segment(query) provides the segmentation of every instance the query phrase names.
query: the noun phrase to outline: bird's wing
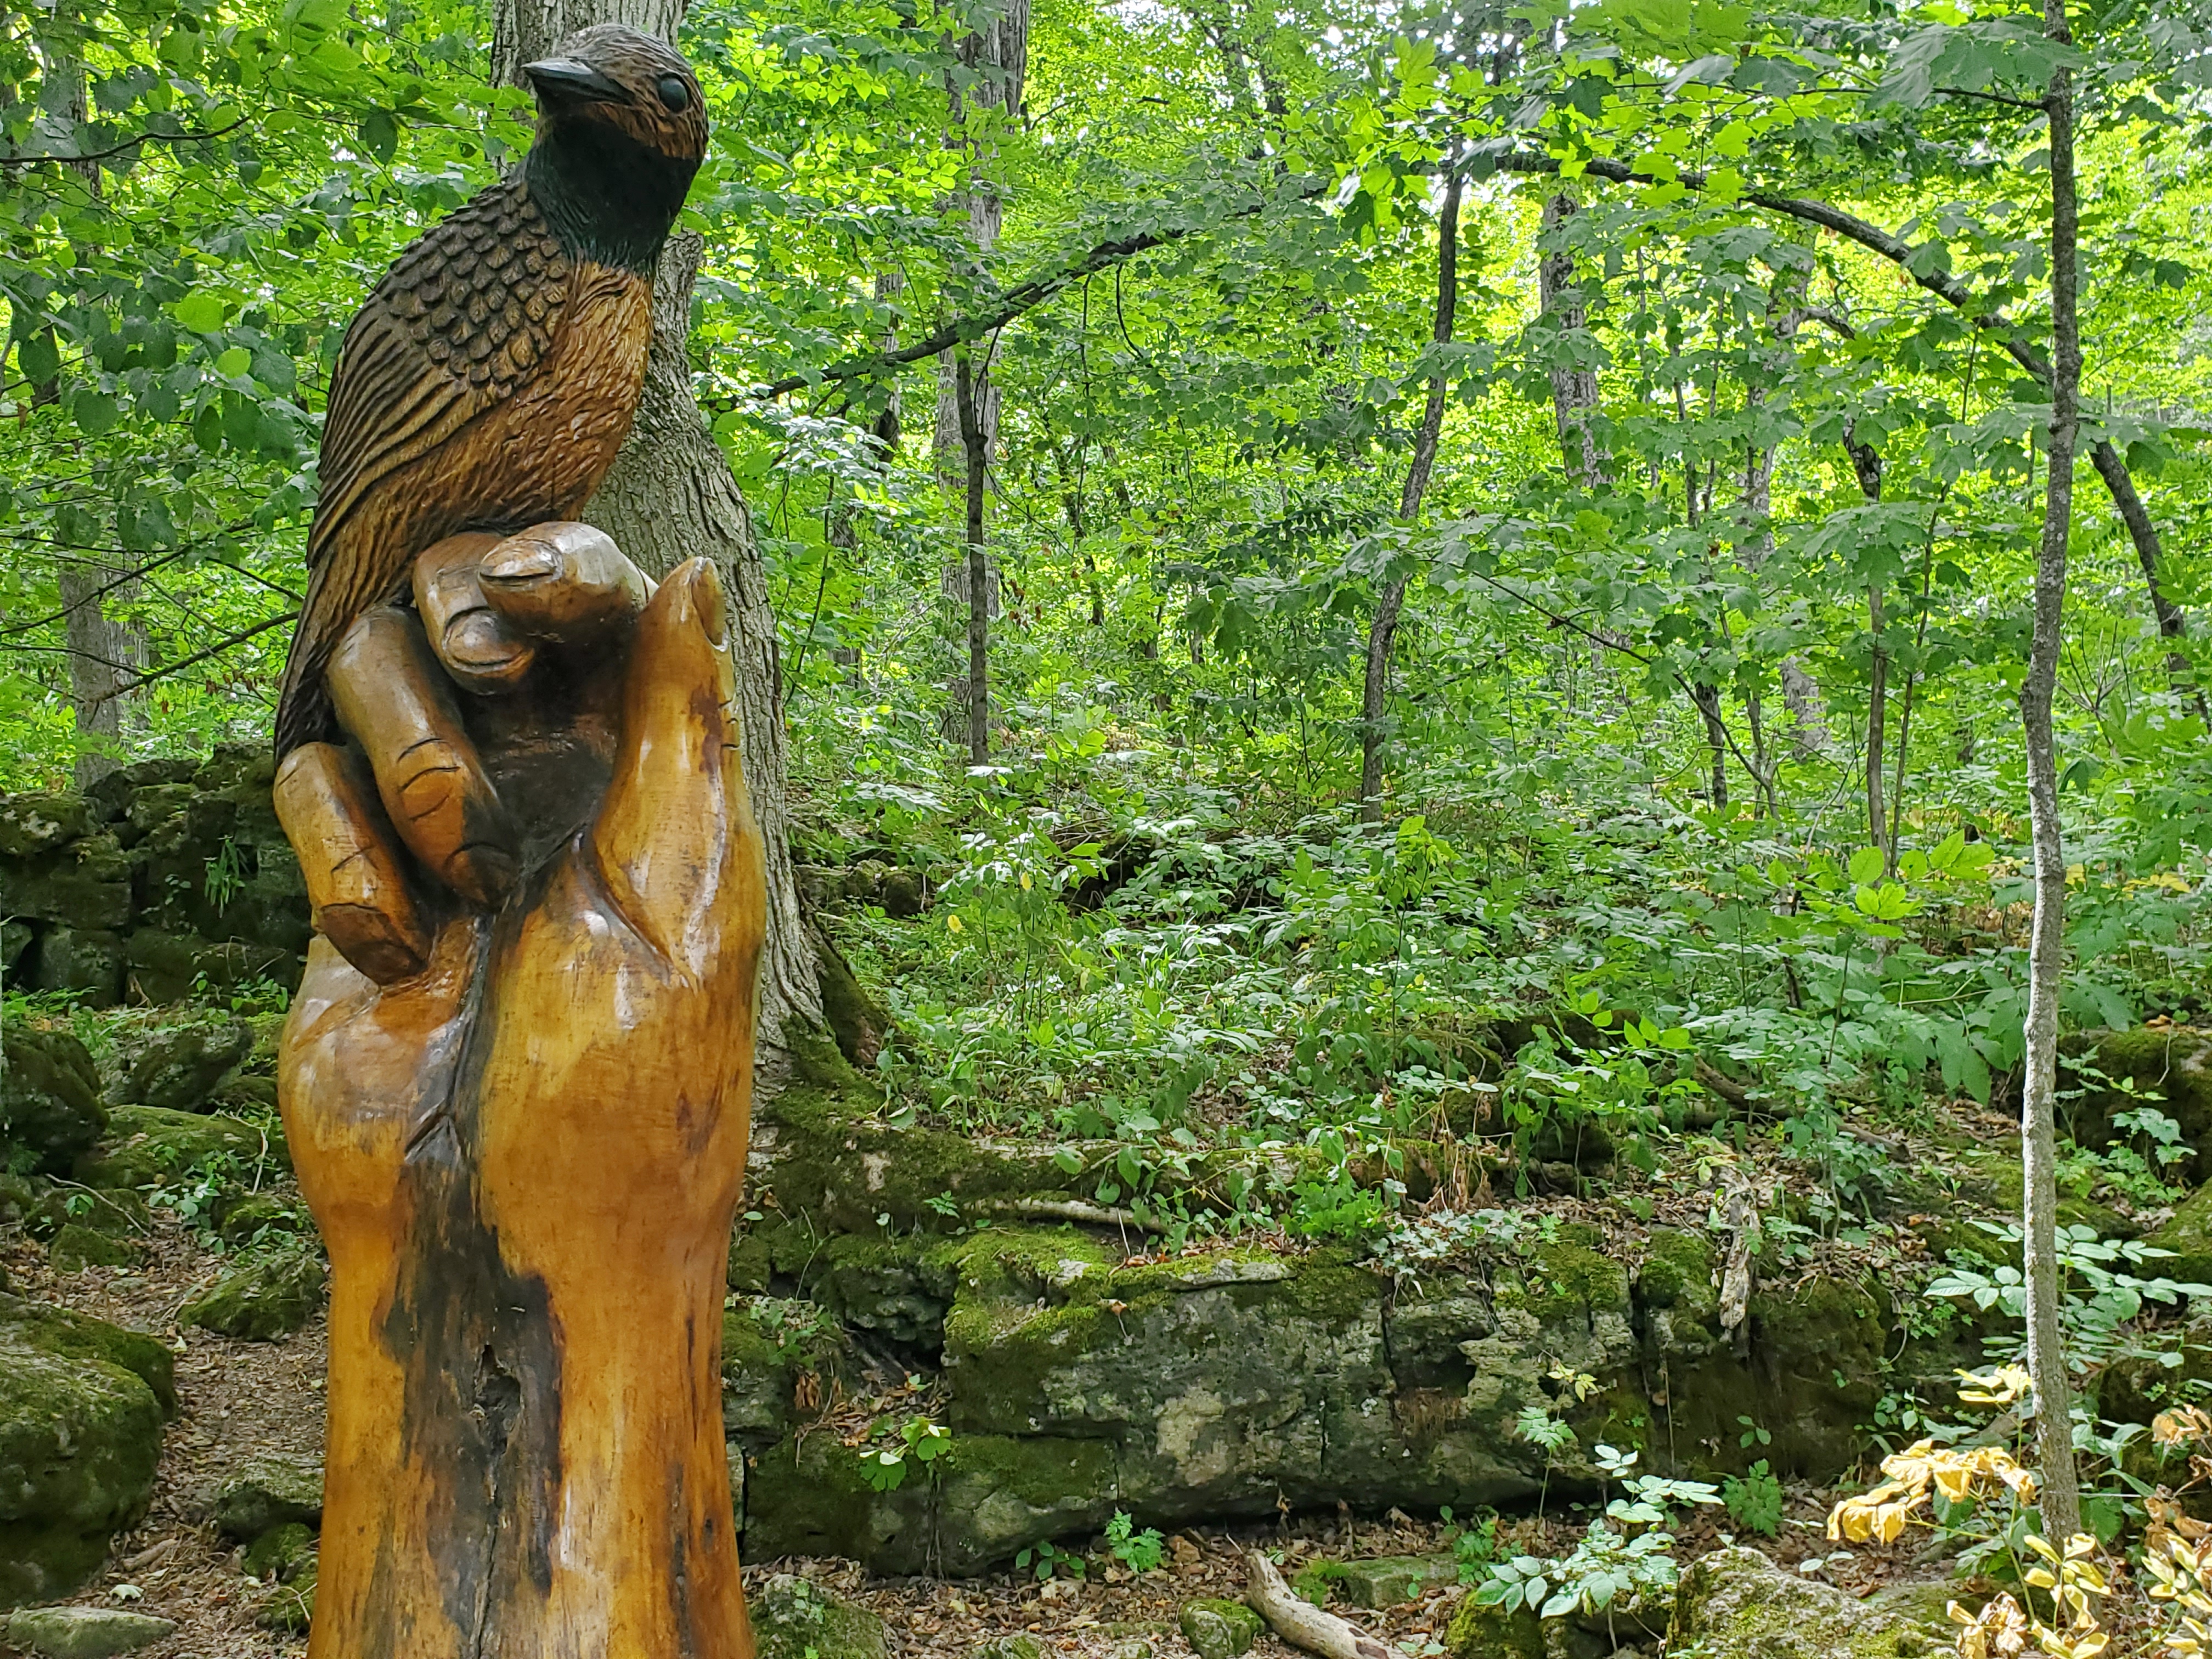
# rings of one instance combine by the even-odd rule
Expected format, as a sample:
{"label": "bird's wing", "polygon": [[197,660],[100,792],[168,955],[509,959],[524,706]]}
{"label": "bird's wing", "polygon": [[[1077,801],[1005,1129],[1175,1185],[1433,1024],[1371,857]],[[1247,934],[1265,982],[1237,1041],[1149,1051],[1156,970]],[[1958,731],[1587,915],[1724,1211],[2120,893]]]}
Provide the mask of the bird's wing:
{"label": "bird's wing", "polygon": [[431,449],[513,392],[549,353],[558,329],[571,276],[568,258],[518,176],[485,191],[415,242],[374,290],[347,332],[328,397],[319,465],[320,494],[308,548],[310,568],[319,566],[339,526],[380,480]]}

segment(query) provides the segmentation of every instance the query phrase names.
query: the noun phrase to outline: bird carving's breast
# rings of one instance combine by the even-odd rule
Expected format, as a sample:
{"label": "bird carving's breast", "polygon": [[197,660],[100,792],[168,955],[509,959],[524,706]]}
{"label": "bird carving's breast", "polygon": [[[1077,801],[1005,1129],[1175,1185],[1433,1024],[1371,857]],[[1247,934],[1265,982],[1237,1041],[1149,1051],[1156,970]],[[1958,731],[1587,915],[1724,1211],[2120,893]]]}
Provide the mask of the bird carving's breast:
{"label": "bird carving's breast", "polygon": [[551,349],[511,398],[483,416],[485,428],[470,446],[504,475],[497,493],[514,501],[544,502],[547,514],[565,517],[579,509],[607,472],[628,434],[641,392],[650,337],[650,286],[631,272],[581,262],[573,269],[569,292]]}

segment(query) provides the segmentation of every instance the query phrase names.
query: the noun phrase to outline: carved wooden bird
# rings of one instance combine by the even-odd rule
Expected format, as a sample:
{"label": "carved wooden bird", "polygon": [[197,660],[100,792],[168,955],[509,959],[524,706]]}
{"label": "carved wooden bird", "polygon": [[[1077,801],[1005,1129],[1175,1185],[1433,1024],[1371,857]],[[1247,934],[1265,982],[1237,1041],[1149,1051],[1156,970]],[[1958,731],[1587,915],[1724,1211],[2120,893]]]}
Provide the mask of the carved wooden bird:
{"label": "carved wooden bird", "polygon": [[536,138],[523,164],[414,242],[374,290],[347,332],[331,386],[320,454],[321,494],[308,539],[309,587],[288,662],[276,721],[277,753],[334,735],[324,670],[345,631],[364,611],[402,595],[416,555],[462,530],[508,531],[575,516],[605,476],[629,431],[641,388],[650,333],[651,281],[659,254],[703,155],[708,131],[700,89],[686,62],[666,44],[619,25],[597,25],[568,37],[555,57],[524,66],[538,100]]}

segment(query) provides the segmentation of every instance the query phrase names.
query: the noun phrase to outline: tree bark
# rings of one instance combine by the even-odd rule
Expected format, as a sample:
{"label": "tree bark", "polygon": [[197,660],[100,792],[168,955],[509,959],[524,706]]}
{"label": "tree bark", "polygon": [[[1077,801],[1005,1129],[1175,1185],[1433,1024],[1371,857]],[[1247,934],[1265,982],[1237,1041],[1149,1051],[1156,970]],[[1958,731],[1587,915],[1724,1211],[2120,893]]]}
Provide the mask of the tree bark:
{"label": "tree bark", "polygon": [[790,845],[791,805],[777,626],[749,512],[724,453],[709,431],[691,392],[687,350],[690,293],[704,247],[696,233],[672,238],[655,281],[653,340],[645,388],[629,441],[584,514],[656,579],[690,556],[708,556],[721,573],[729,607],[743,757],[752,808],[766,847],[767,936],[760,970],[759,1084],[772,1090],[788,1074],[792,1024],[818,1030],[823,1018],[819,967],[801,912]]}
{"label": "tree bark", "polygon": [[[1599,404],[1600,391],[1595,368],[1554,363],[1549,372],[1554,398],[1555,418],[1565,465],[1569,477],[1584,489],[1594,489],[1605,480],[1605,459],[1593,430],[1592,417]],[[1559,337],[1587,329],[1588,308],[1575,285],[1575,264],[1572,254],[1563,247],[1540,255],[1538,269],[1540,309],[1551,319]],[[1580,209],[1573,195],[1558,191],[1547,198],[1542,215],[1542,231],[1548,234],[1555,232]]]}
{"label": "tree bark", "polygon": [[[1881,641],[1885,619],[1881,587],[1876,584],[1867,590],[1870,636],[1869,691],[1867,724],[1865,798],[1871,845],[1884,851],[1886,872],[1894,874],[1894,853],[1890,845],[1882,787],[1887,719],[1887,656]],[[1864,498],[1872,505],[1881,500],[1884,462],[1879,452],[1859,441],[1854,430],[1847,425],[1843,441]]]}
{"label": "tree bark", "polygon": [[79,748],[74,771],[78,788],[84,788],[118,767],[117,754],[126,725],[127,688],[146,667],[146,641],[137,629],[107,614],[110,603],[128,604],[136,582],[100,592],[112,578],[103,566],[70,564],[60,568],[58,578],[69,659],[70,696]]}
{"label": "tree bark", "polygon": [[522,87],[521,65],[552,56],[561,41],[579,29],[603,22],[618,22],[673,43],[689,0],[498,0],[490,68],[495,83]]}
{"label": "tree bark", "polygon": [[[987,668],[988,619],[996,583],[980,529],[989,467],[1001,421],[998,388],[991,375],[968,371],[975,407],[963,417],[957,348],[939,354],[933,454],[941,489],[962,500],[970,532],[963,537],[966,556],[946,570],[943,588],[966,616],[969,671],[952,678],[949,726],[965,723],[970,761],[979,764],[988,751],[988,690],[979,690],[976,641],[982,638]],[[953,48],[960,62],[978,77],[967,89],[948,76],[947,146],[969,153],[968,179],[948,205],[966,210],[974,257],[970,273],[979,276],[999,238],[1004,206],[996,188],[981,176],[988,152],[975,146],[965,132],[969,108],[1018,112],[1025,84],[1030,0],[1006,0],[1006,5],[979,30],[959,40]],[[983,465],[980,482],[974,464],[978,444]],[[973,712],[980,706],[987,712],[980,724]]]}
{"label": "tree bark", "polygon": [[[2055,1074],[2064,936],[2065,870],[2052,709],[2065,595],[2081,356],[2077,313],[2077,216],[2070,70],[2055,69],[2045,103],[2052,194],[2051,282],[2053,343],[2045,508],[2035,574],[2032,642],[2020,697],[2027,759],[2035,891],[2023,1049],[2024,1277],[2027,1297],[2027,1361],[2034,1390],[2044,1533],[2062,1543],[2080,1530],[2080,1509],[2072,1440],[2071,1391],[2058,1324],[2059,1281],[2056,1248]],[[2061,46],[2072,44],[2064,0],[2045,0],[2046,34]]]}
{"label": "tree bark", "polygon": [[[1362,709],[1363,760],[1359,796],[1363,823],[1380,823],[1384,741],[1382,730],[1390,658],[1409,580],[1402,574],[1390,580],[1379,599],[1368,639]],[[1400,518],[1409,531],[1415,526],[1431,472],[1444,412],[1449,378],[1441,361],[1431,374],[1422,422],[1419,428],[1402,490]],[[1431,341],[1438,346],[1450,342],[1455,326],[1457,285],[1457,229],[1464,179],[1455,171],[1449,178],[1439,216],[1437,297]]]}
{"label": "tree bark", "polygon": [[979,388],[988,393],[988,380],[979,387],[968,347],[955,349],[956,410],[965,463],[965,538],[968,599],[967,627],[968,666],[965,682],[967,738],[970,763],[979,767],[988,763],[989,753],[988,616],[989,589],[983,513],[988,439],[979,416]]}
{"label": "tree bark", "polygon": [[[720,571],[729,606],[744,764],[754,812],[766,847],[767,938],[760,968],[761,1006],[757,1058],[760,1088],[771,1091],[789,1074],[791,1025],[819,1029],[822,1019],[820,975],[809,930],[803,921],[789,845],[791,813],[777,628],[749,512],[725,455],[709,430],[692,393],[688,346],[690,295],[704,251],[701,237],[684,232],[669,240],[655,278],[653,331],[645,385],[630,439],[585,514],[650,575],[659,578],[690,556],[708,556]],[[575,28],[612,21],[672,40],[684,13],[684,0],[500,0],[495,15],[492,62],[501,80],[519,84],[519,66],[546,55]]]}

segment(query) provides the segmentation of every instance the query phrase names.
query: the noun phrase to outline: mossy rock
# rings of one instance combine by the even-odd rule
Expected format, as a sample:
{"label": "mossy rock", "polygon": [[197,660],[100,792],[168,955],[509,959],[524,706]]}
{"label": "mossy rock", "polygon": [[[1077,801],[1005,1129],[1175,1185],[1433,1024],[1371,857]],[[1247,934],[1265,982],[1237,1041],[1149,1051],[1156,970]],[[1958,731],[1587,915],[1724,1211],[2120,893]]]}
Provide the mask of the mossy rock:
{"label": "mossy rock", "polygon": [[40,857],[10,864],[8,872],[7,906],[14,915],[87,931],[115,930],[129,925],[132,897],[131,860],[112,835],[97,835],[66,845]]}
{"label": "mossy rock", "polygon": [[76,1273],[88,1267],[119,1267],[137,1261],[139,1253],[129,1243],[74,1222],[59,1229],[48,1246],[48,1260],[57,1273]]}
{"label": "mossy rock", "polygon": [[311,1240],[315,1235],[315,1227],[302,1200],[267,1192],[245,1194],[218,1200],[214,1211],[216,1235],[228,1244],[246,1247],[258,1239],[266,1240],[287,1237]]}
{"label": "mossy rock", "polygon": [[76,1160],[75,1178],[91,1188],[144,1190],[174,1182],[185,1171],[226,1158],[233,1161],[248,1185],[257,1170],[289,1170],[289,1158],[281,1130],[220,1115],[203,1115],[142,1105],[115,1108],[104,1140]]}
{"label": "mossy rock", "polygon": [[178,1402],[174,1382],[175,1354],[160,1340],[145,1333],[119,1327],[70,1310],[0,1293],[0,1343],[21,1346],[75,1361],[111,1366],[137,1377],[149,1389],[164,1416],[174,1413]]}
{"label": "mossy rock", "polygon": [[290,1249],[251,1261],[222,1275],[210,1290],[184,1305],[177,1316],[180,1325],[204,1328],[240,1340],[269,1341],[278,1340],[302,1328],[320,1307],[328,1272],[319,1257],[307,1249]]}
{"label": "mossy rock", "polygon": [[20,1218],[31,1236],[51,1241],[65,1227],[77,1225],[134,1248],[154,1231],[152,1209],[139,1194],[125,1189],[95,1190],[72,1184],[52,1188],[38,1194]]}
{"label": "mossy rock", "polygon": [[1701,1558],[1685,1567],[1676,1596],[1674,1638],[1717,1659],[1911,1659],[1949,1650],[1952,1632],[1942,1614],[1945,1586],[1891,1589],[1864,1598],[1784,1570],[1755,1550],[1729,1547]]}
{"label": "mossy rock", "polygon": [[[2183,1140],[2195,1151],[2192,1165],[2185,1165],[2182,1173],[2197,1182],[2212,1177],[2212,1031],[2172,1024],[2119,1030],[2093,1030],[2070,1036],[2062,1043],[2062,1089],[2076,1082],[2064,1061],[2078,1058],[2088,1060],[2112,1082],[2087,1084],[2077,1100],[2061,1103],[2062,1127],[2082,1144],[2101,1148],[2118,1137],[2112,1118],[2142,1103],[2146,1097],[2179,1124]],[[2124,1080],[2135,1085],[2132,1092],[2116,1086]]]}
{"label": "mossy rock", "polygon": [[848,1347],[844,1333],[827,1314],[809,1303],[777,1301],[761,1304],[782,1316],[764,1323],[750,1304],[725,1310],[722,1349],[722,1413],[726,1437],[757,1452],[793,1430],[801,1416],[795,1399],[801,1378],[812,1374],[817,1399],[827,1399],[848,1370]]}
{"label": "mossy rock", "polygon": [[775,1574],[749,1600],[749,1613],[760,1659],[885,1659],[887,1650],[883,1621],[873,1613],[795,1574]]}
{"label": "mossy rock", "polygon": [[1198,1659],[1236,1659],[1249,1651],[1266,1629],[1259,1614],[1242,1602],[1217,1598],[1200,1598],[1185,1603],[1179,1614],[1178,1627]]}
{"label": "mossy rock", "polygon": [[108,1128],[108,1117],[100,1103],[97,1067],[81,1042],[66,1030],[10,1019],[0,1034],[0,1166],[19,1158],[32,1170],[54,1174],[67,1170]]}
{"label": "mossy rock", "polygon": [[117,1091],[117,1103],[145,1105],[185,1112],[205,1111],[219,1082],[252,1050],[254,1030],[242,1020],[219,1017],[181,1022],[150,1030],[126,1056],[125,1074]]}
{"label": "mossy rock", "polygon": [[263,1627],[290,1637],[305,1637],[310,1629],[315,1603],[319,1557],[311,1553],[297,1562],[258,1612],[255,1620]]}
{"label": "mossy rock", "polygon": [[975,1644],[969,1650],[968,1659],[1043,1659],[1044,1649],[1036,1638],[1025,1634],[1012,1634],[998,1637]]}
{"label": "mossy rock", "polygon": [[[1887,1298],[1868,1282],[1820,1277],[1784,1288],[1757,1287],[1749,1304],[1750,1351],[1743,1359],[1725,1346],[1692,1363],[1671,1362],[1666,1369],[1667,1402],[1659,1432],[1643,1443],[1645,1467],[1657,1467],[1666,1443],[1705,1447],[1698,1468],[1738,1473],[1755,1457],[1765,1457],[1779,1476],[1829,1478],[1856,1455],[1860,1425],[1873,1414],[1893,1329]],[[1746,1417],[1772,1437],[1767,1443],[1747,1449],[1740,1445]]]}
{"label": "mossy rock", "polygon": [[264,1453],[251,1457],[225,1475],[209,1499],[209,1513],[225,1537],[248,1541],[293,1522],[310,1527],[320,1525],[323,1499],[323,1470],[319,1464],[283,1454]]}
{"label": "mossy rock", "polygon": [[198,990],[230,991],[262,978],[291,978],[299,966],[295,951],[282,946],[233,939],[221,941],[143,927],[129,934],[125,941],[130,987],[148,1003],[164,1004],[182,1001]]}
{"label": "mossy rock", "polygon": [[93,819],[89,805],[82,795],[54,793],[19,794],[0,798],[0,856],[20,860],[48,853],[91,833]]}
{"label": "mossy rock", "polygon": [[2182,1282],[2212,1283],[2212,1183],[2194,1190],[2175,1210],[2171,1218],[2143,1240],[2145,1243],[2171,1252],[2170,1259],[2154,1259],[2142,1270],[2146,1274],[2169,1278]]}
{"label": "mossy rock", "polygon": [[1383,1611],[1421,1600],[1437,1589],[1459,1582],[1456,1559],[1441,1555],[1376,1558],[1344,1563],[1336,1582],[1337,1597],[1352,1607]]}
{"label": "mossy rock", "polygon": [[1462,1601],[1444,1637],[1446,1649],[1454,1659],[1548,1659],[1545,1627],[1534,1611],[1524,1608],[1510,1613],[1495,1607],[1480,1606],[1470,1596]]}
{"label": "mossy rock", "polygon": [[304,1522],[295,1521],[274,1527],[253,1540],[243,1553],[243,1565],[248,1575],[258,1580],[289,1579],[302,1563],[313,1557],[316,1545],[316,1534]]}
{"label": "mossy rock", "polygon": [[1698,1358],[1719,1346],[1725,1336],[1719,1325],[1719,1291],[1715,1282],[1719,1263],[1712,1242],[1702,1234],[1664,1227],[1652,1229],[1636,1279],[1636,1291],[1650,1344],[1670,1357]]}
{"label": "mossy rock", "polygon": [[9,1644],[40,1659],[110,1659],[153,1645],[174,1633],[178,1625],[172,1620],[120,1608],[77,1606],[21,1609],[9,1617],[3,1630]]}
{"label": "mossy rock", "polygon": [[34,967],[28,981],[38,990],[73,992],[79,1006],[108,1009],[121,1000],[126,955],[120,933],[112,929],[76,927],[57,923],[44,929],[39,939]]}
{"label": "mossy rock", "polygon": [[137,1523],[150,1500],[166,1406],[140,1370],[117,1361],[129,1355],[163,1381],[168,1404],[174,1401],[166,1368],[149,1365],[130,1332],[0,1295],[0,1607],[49,1600],[70,1593],[99,1571],[112,1533]]}
{"label": "mossy rock", "polygon": [[860,1452],[823,1433],[780,1443],[747,1464],[744,1554],[754,1559],[787,1555],[842,1555],[884,1572],[970,1574],[1002,1564],[1028,1544],[1102,1528],[1115,1510],[1115,1449],[1105,1441],[954,1433],[949,1451],[890,1492],[875,1492],[863,1476]]}

